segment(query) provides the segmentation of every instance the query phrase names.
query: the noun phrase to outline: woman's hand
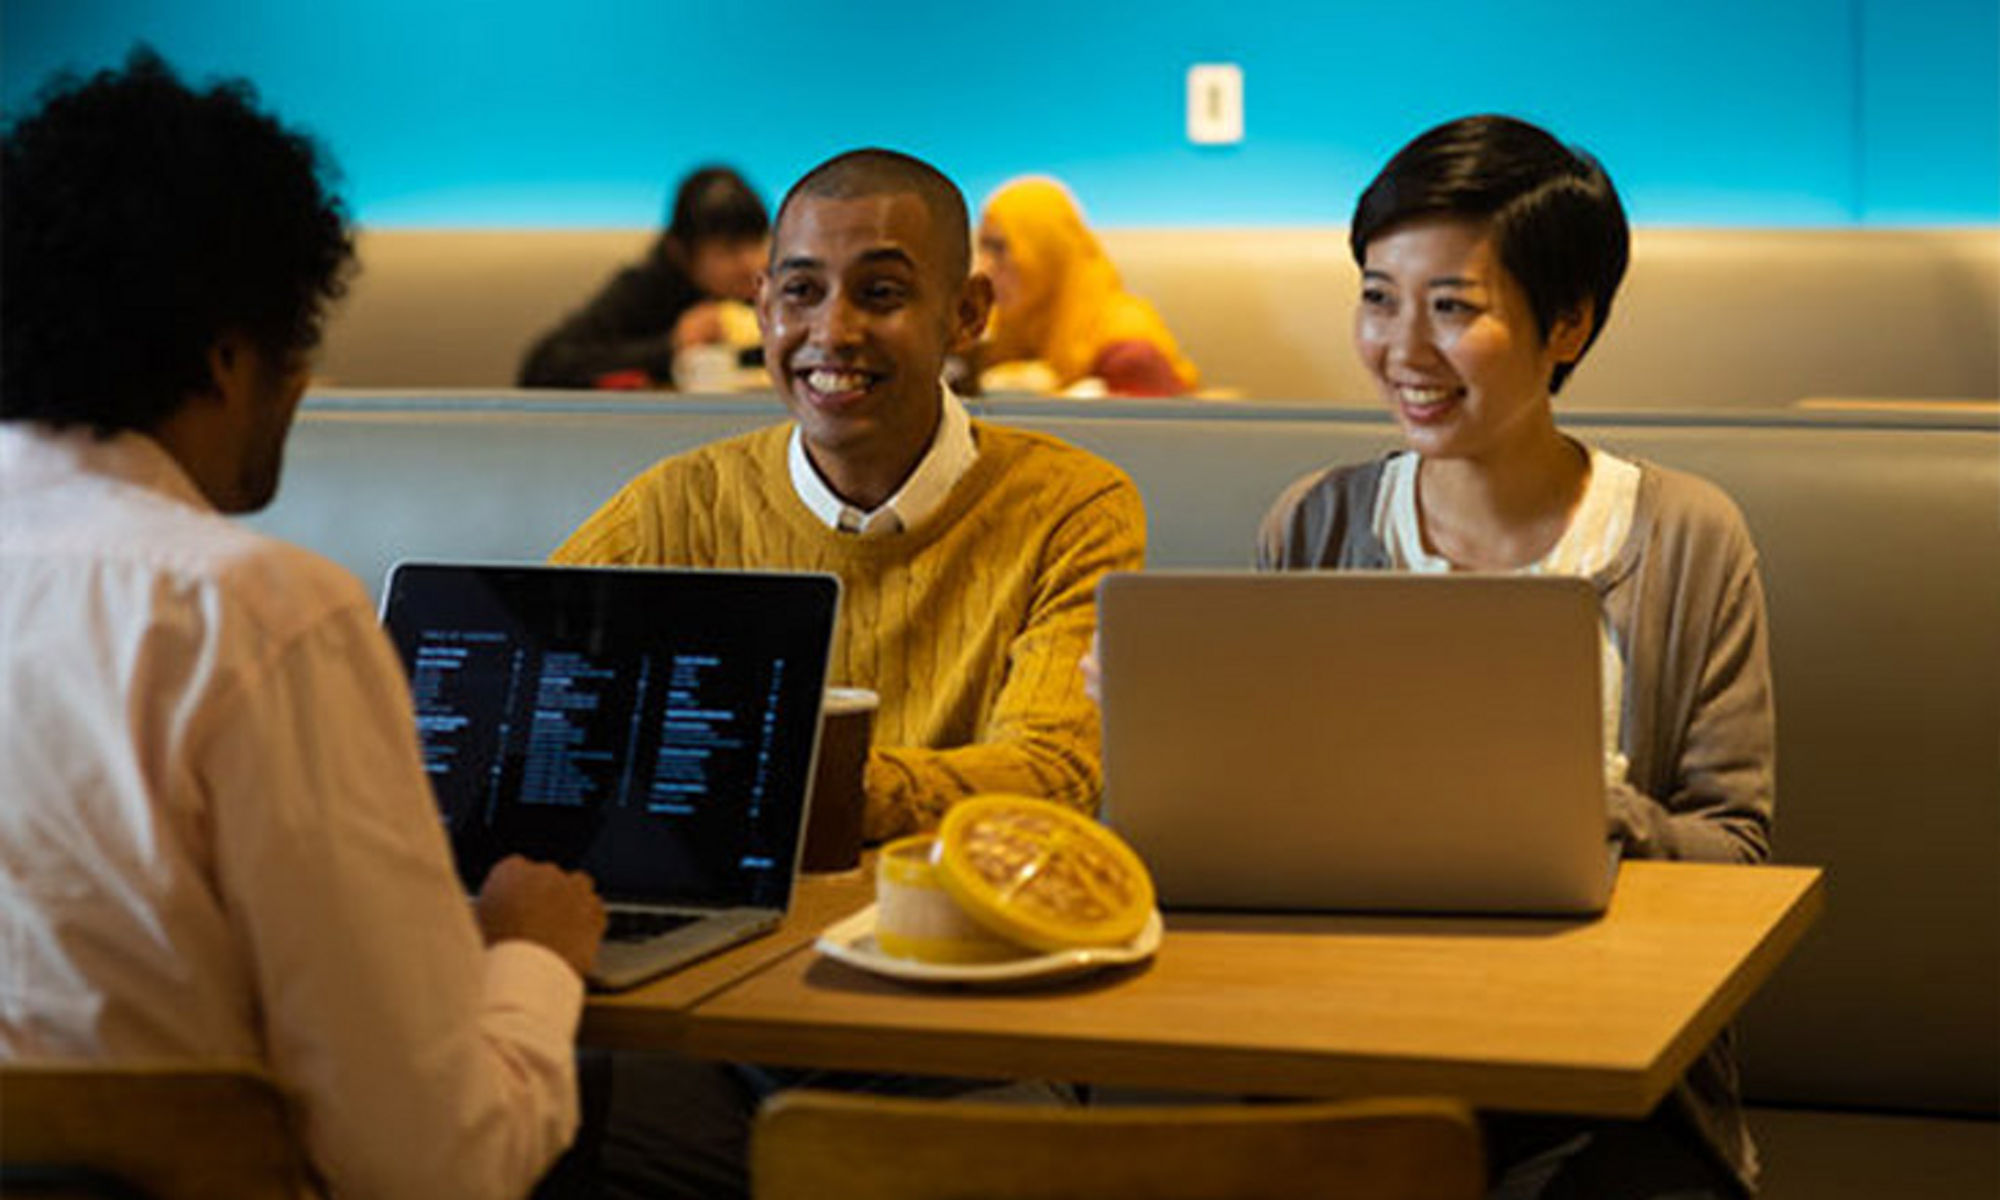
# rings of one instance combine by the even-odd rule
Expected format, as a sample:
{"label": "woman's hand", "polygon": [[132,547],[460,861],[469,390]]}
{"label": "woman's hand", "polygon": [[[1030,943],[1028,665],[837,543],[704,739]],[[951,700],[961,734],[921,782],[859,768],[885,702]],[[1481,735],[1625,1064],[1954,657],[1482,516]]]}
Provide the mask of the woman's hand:
{"label": "woman's hand", "polygon": [[1101,704],[1101,669],[1098,652],[1099,644],[1097,632],[1093,631],[1090,645],[1080,659],[1079,666],[1083,675],[1086,694],[1094,701]]}

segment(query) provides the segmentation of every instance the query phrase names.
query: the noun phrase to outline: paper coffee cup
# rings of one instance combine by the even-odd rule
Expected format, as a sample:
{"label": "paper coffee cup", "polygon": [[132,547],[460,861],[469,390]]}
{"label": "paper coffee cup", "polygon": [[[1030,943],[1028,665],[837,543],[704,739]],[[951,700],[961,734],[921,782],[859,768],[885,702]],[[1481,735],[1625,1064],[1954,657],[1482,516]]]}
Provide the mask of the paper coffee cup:
{"label": "paper coffee cup", "polygon": [[1032,952],[989,931],[964,912],[935,877],[935,836],[915,834],[884,845],[877,860],[877,916],[875,934],[877,947],[888,956],[938,964],[963,964],[1001,961],[1023,957]]}
{"label": "paper coffee cup", "polygon": [[864,688],[828,688],[823,699],[819,751],[809,798],[805,843],[801,857],[801,869],[810,872],[844,871],[858,867],[862,845],[865,804],[864,775],[874,716],[879,704],[878,694]]}

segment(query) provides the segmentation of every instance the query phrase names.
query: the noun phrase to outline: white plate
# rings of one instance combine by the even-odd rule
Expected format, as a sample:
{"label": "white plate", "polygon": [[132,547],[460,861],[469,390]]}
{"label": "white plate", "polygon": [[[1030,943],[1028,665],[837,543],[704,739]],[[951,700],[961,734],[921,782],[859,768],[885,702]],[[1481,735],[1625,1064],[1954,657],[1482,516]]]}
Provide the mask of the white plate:
{"label": "white plate", "polygon": [[877,909],[873,904],[828,928],[816,941],[816,949],[829,957],[856,968],[900,980],[929,983],[1004,984],[1047,981],[1103,967],[1141,962],[1156,952],[1163,935],[1163,921],[1156,908],[1138,935],[1123,945],[1077,949],[997,962],[962,964],[936,964],[889,956],[880,951],[874,937]]}

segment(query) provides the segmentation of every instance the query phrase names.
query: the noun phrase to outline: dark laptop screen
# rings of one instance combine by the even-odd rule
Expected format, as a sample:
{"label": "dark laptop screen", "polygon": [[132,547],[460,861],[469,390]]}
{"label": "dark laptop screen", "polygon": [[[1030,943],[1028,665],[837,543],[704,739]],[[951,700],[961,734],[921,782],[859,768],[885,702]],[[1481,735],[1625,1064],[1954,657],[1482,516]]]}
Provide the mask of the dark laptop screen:
{"label": "dark laptop screen", "polygon": [[464,880],[474,888],[497,859],[515,852],[590,872],[607,901],[783,906],[795,864],[838,592],[832,576],[691,571],[404,563],[392,570],[383,617],[411,681],[424,760]]}

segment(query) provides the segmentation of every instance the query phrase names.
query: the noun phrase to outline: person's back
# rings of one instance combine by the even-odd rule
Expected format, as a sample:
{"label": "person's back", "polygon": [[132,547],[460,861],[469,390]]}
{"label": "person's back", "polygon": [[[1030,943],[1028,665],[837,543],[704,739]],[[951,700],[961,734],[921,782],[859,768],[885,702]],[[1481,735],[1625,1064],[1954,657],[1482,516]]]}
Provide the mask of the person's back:
{"label": "person's back", "polygon": [[[101,441],[85,430],[54,436],[11,423],[0,427],[0,625],[6,632],[0,753],[13,802],[0,808],[0,918],[11,932],[0,1053],[26,1057],[262,1057],[247,985],[256,971],[232,924],[253,918],[187,898],[214,889],[219,840],[271,836],[246,827],[277,805],[219,814],[209,801],[218,740],[240,737],[247,719],[260,719],[270,665],[302,635],[334,638],[365,652],[365,599],[337,567],[217,518],[158,446],[136,435]],[[350,714],[313,712],[313,720],[338,721]]]}
{"label": "person's back", "polygon": [[511,1195],[525,1192],[572,1135],[578,1117],[571,1043],[581,1003],[580,965],[594,950],[603,912],[586,880],[514,859],[487,880],[474,925],[423,777],[406,685],[358,582],[331,563],[228,521],[269,501],[325,304],[340,292],[352,243],[310,145],[256,110],[240,87],[191,92],[152,56],[136,55],[126,70],[64,87],[6,136],[0,254],[5,373],[0,379],[0,823],[0,1058],[249,1061],[267,1065],[293,1100],[306,1153],[333,1192],[369,1196]]}

